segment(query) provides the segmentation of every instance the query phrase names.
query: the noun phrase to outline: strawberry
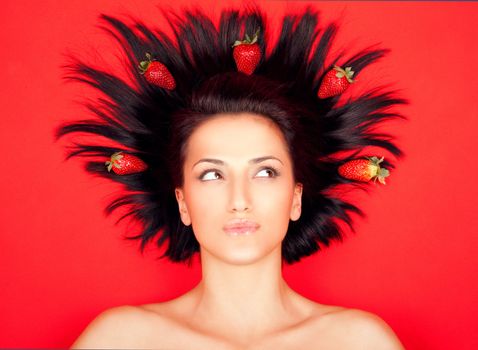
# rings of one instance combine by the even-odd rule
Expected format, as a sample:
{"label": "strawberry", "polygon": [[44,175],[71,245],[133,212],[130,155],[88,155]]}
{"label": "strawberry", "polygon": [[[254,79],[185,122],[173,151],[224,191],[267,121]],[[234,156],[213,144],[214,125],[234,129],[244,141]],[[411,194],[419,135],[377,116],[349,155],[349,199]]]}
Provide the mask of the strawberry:
{"label": "strawberry", "polygon": [[141,74],[143,74],[146,80],[150,83],[169,90],[173,90],[176,86],[176,83],[173,77],[165,65],[158,61],[152,59],[150,54],[146,53],[147,60],[140,62],[139,67]]}
{"label": "strawberry", "polygon": [[242,72],[248,75],[251,75],[259,64],[262,55],[260,47],[257,42],[258,38],[259,30],[257,30],[252,39],[246,34],[246,39],[241,41],[236,41],[233,46],[233,55],[238,71]]}
{"label": "strawberry", "polygon": [[389,172],[386,168],[381,168],[379,164],[383,161],[384,157],[380,158],[373,156],[375,157],[367,157],[364,159],[355,159],[347,162],[338,167],[338,171],[341,176],[348,179],[353,180],[364,182],[369,182],[372,178],[375,182],[377,179],[380,183],[385,184],[385,177],[389,176]]}
{"label": "strawberry", "polygon": [[147,165],[143,161],[137,157],[131,154],[120,152],[115,152],[111,157],[110,161],[105,161],[109,173],[112,169],[118,175],[127,175],[135,173],[141,172],[147,169]]}
{"label": "strawberry", "polygon": [[345,70],[338,66],[334,65],[334,68],[327,72],[324,77],[318,91],[318,97],[323,99],[329,97],[335,96],[340,94],[344,92],[348,87],[353,82],[352,77],[354,73],[351,69],[351,67],[346,67]]}

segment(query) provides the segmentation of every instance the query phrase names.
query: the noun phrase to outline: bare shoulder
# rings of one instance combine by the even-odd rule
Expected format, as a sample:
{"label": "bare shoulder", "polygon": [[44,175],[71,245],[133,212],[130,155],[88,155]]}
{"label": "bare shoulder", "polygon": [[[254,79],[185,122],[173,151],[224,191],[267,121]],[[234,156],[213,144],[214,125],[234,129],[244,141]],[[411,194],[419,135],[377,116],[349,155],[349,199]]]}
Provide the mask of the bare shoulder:
{"label": "bare shoulder", "polygon": [[357,309],[350,309],[338,307],[334,307],[326,316],[328,324],[334,329],[338,330],[341,338],[348,343],[349,348],[358,349],[403,350],[404,348],[391,328],[385,321],[375,314]]}
{"label": "bare shoulder", "polygon": [[[152,313],[139,306],[135,306],[125,305],[108,309],[97,316],[86,328],[72,346],[71,348],[119,348],[127,346],[132,341],[138,342],[138,337],[144,337],[151,330],[153,318]],[[155,314],[154,321],[159,322],[160,318]]]}

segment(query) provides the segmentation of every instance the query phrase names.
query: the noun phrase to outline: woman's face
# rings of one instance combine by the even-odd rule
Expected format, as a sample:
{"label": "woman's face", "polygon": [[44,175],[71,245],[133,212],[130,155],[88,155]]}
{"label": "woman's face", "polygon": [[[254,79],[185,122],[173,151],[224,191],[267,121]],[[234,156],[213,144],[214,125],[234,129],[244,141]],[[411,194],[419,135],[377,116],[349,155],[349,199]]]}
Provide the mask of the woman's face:
{"label": "woman's face", "polygon": [[208,254],[232,264],[244,264],[251,263],[273,252],[280,252],[282,241],[287,231],[289,220],[296,220],[300,217],[301,205],[302,185],[294,182],[292,164],[285,139],[279,128],[269,119],[254,114],[244,113],[235,115],[227,114],[219,114],[204,122],[193,132],[188,141],[183,169],[184,173],[183,187],[175,190],[182,221],[186,226],[192,224],[193,231],[201,247],[201,254]]}

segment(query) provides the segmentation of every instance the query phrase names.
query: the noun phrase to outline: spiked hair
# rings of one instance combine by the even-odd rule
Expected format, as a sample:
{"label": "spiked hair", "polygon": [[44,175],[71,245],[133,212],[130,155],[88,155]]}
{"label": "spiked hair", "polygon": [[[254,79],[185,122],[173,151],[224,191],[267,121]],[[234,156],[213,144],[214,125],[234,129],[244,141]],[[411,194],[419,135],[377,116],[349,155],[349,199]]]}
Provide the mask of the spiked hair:
{"label": "spiked hair", "polygon": [[[104,208],[107,216],[123,205],[129,210],[118,221],[130,216],[141,223],[141,231],[127,238],[141,240],[141,251],[151,241],[167,248],[162,256],[177,262],[190,260],[199,247],[191,228],[181,223],[173,188],[181,185],[185,145],[190,135],[200,123],[215,114],[248,112],[262,115],[274,121],[282,131],[288,144],[292,160],[295,180],[303,184],[302,211],[300,219],[290,223],[282,245],[283,260],[290,264],[317,251],[334,240],[341,240],[344,234],[339,222],[344,222],[353,230],[351,213],[364,215],[357,206],[342,199],[334,190],[343,185],[360,185],[337,175],[337,168],[370,146],[389,152],[397,158],[403,153],[394,143],[391,135],[377,132],[376,127],[386,120],[403,117],[389,109],[407,102],[390,91],[378,87],[346,101],[337,97],[318,99],[317,92],[325,73],[341,60],[341,66],[353,67],[356,77],[365,67],[383,56],[388,50],[368,48],[344,60],[345,53],[340,53],[325,64],[337,27],[333,22],[321,29],[318,24],[318,12],[307,7],[300,15],[284,16],[279,36],[275,43],[266,41],[268,29],[264,14],[258,8],[250,11],[224,10],[217,25],[200,10],[185,11],[180,15],[165,15],[175,34],[171,37],[136,20],[129,24],[111,16],[101,15],[106,30],[118,40],[127,58],[130,81],[126,81],[102,69],[96,68],[75,59],[69,67],[68,79],[85,83],[97,89],[103,96],[88,106],[94,118],[65,123],[57,127],[54,134],[57,140],[69,133],[84,133],[105,137],[122,146],[117,147],[94,144],[75,143],[65,159],[77,156],[90,158],[86,164],[87,171],[123,184],[127,191]],[[264,55],[252,76],[238,72],[233,59],[231,45],[246,33],[254,33],[260,27],[258,43]],[[147,52],[167,66],[177,83],[176,90],[169,91],[148,83],[138,69],[138,63],[144,59]],[[105,171],[105,159],[118,150],[138,156],[148,165],[148,169],[142,173],[120,176]],[[385,160],[386,167],[394,167]]]}

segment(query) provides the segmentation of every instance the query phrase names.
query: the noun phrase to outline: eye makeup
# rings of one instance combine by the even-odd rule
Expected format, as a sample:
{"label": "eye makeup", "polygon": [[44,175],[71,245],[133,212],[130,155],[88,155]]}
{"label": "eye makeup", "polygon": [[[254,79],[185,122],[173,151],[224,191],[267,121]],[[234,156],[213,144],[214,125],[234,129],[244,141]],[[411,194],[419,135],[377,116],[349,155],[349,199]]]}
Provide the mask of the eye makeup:
{"label": "eye makeup", "polygon": [[[198,180],[203,181],[207,181],[218,180],[223,177],[221,172],[217,169],[213,168],[211,168],[203,170],[197,178]],[[268,165],[269,166],[262,166],[257,172],[255,177],[262,178],[275,178],[281,175],[280,171],[276,168],[272,166]],[[271,175],[272,176],[257,176],[258,173],[265,171],[265,170],[269,171]],[[217,176],[212,176],[212,178],[206,179],[205,180],[205,176],[210,173],[217,174]]]}
{"label": "eye makeup", "polygon": [[[270,171],[272,175],[267,177],[268,178],[274,178],[281,175],[280,171],[278,169],[272,166],[264,166],[257,172],[259,173],[265,170],[266,170]],[[261,175],[260,177],[262,177]]]}
{"label": "eye makeup", "polygon": [[204,177],[206,174],[211,173],[219,174],[220,177],[222,177],[219,170],[215,169],[207,169],[203,171],[202,171],[200,175],[198,176],[198,180],[203,181],[208,181],[217,180],[218,178],[209,179],[205,180]]}

